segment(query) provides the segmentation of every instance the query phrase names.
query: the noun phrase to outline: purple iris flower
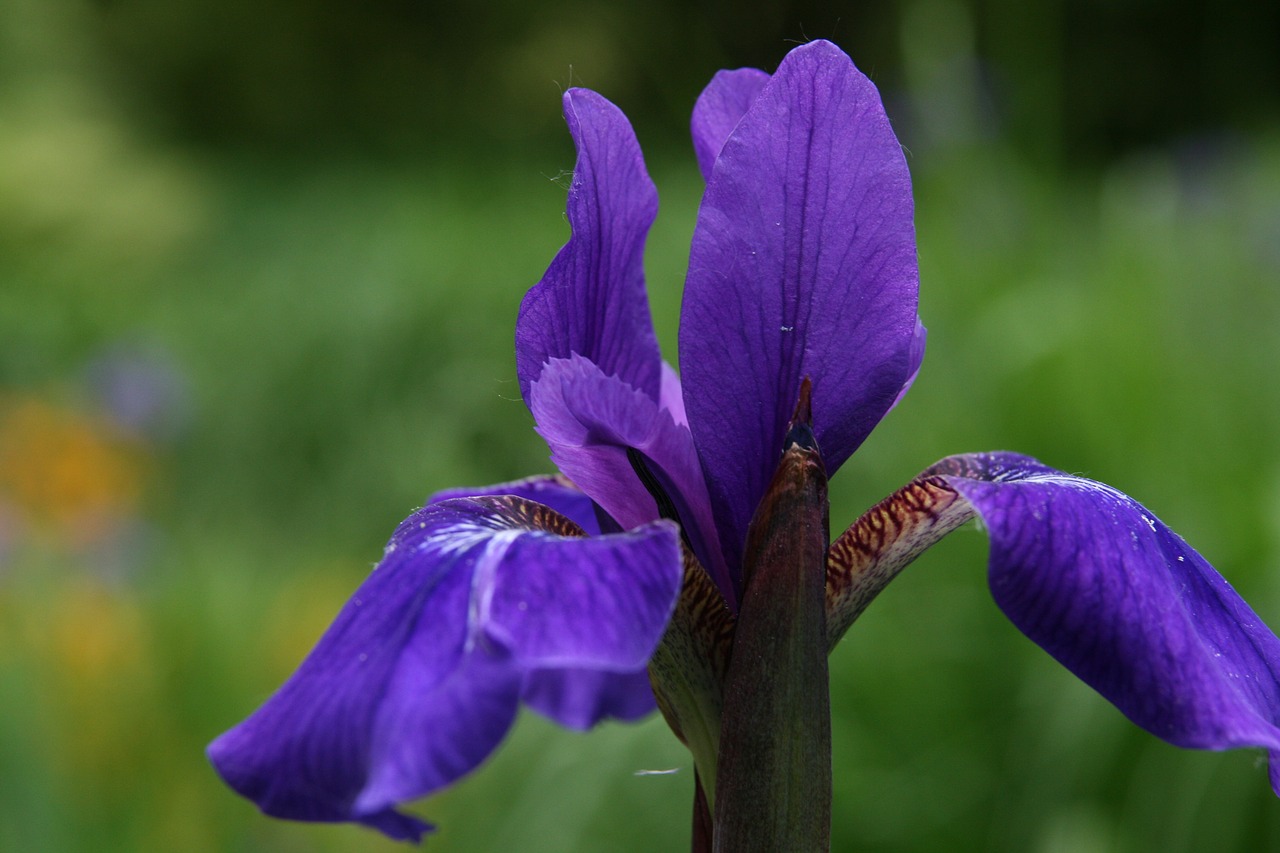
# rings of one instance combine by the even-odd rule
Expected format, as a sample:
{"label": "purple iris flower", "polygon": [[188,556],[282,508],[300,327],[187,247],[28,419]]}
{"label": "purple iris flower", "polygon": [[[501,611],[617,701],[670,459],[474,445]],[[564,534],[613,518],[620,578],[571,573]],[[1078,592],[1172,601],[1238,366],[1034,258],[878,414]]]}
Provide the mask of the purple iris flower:
{"label": "purple iris flower", "polygon": [[[517,373],[522,393],[562,475],[440,494],[399,525],[381,561],[296,673],[254,715],[213,742],[208,754],[225,781],[270,815],[304,820],[361,822],[400,839],[418,839],[430,826],[397,810],[400,804],[448,786],[479,765],[503,739],[522,703],[566,726],[583,730],[606,718],[635,719],[658,707],[694,755],[702,798],[714,799],[722,720],[731,716],[723,686],[749,587],[758,508],[772,501],[783,451],[800,447],[833,474],[908,389],[923,358],[925,332],[917,317],[918,282],[910,175],[874,87],[836,46],[820,40],[792,50],[772,76],[753,68],[719,73],[699,98],[692,121],[694,147],[707,185],[692,244],[680,326],[680,377],[660,358],[641,272],[643,248],[657,200],[630,124],[617,108],[594,92],[575,88],[564,95],[564,113],[579,154],[567,203],[572,236],[522,303],[516,327]],[[1272,786],[1280,793],[1280,641],[1200,555],[1139,503],[1108,486],[1059,472],[1025,456],[1005,452],[945,458],[870,510],[825,549],[825,626],[816,636],[825,656],[878,591],[925,548],[975,516],[990,535],[989,582],[995,601],[1017,627],[1142,727],[1179,746],[1210,749],[1261,746],[1270,753]],[[818,506],[825,548],[825,485]]]}

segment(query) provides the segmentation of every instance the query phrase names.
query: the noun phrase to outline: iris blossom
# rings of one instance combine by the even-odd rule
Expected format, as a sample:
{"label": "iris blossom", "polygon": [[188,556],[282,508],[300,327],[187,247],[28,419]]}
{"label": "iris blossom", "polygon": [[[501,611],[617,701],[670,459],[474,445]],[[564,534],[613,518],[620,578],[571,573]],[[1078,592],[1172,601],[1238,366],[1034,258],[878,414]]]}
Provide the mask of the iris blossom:
{"label": "iris blossom", "polygon": [[[834,44],[818,41],[791,50],[774,75],[747,69],[719,73],[697,101],[691,127],[705,188],[691,249],[679,333],[681,375],[662,361],[649,316],[641,260],[657,197],[629,122],[614,105],[592,91],[572,89],[564,95],[564,113],[579,154],[567,200],[572,236],[525,298],[516,324],[516,371],[525,402],[561,474],[435,496],[397,528],[383,558],[299,669],[255,714],[217,739],[208,754],[227,783],[272,816],[314,821],[357,821],[400,839],[419,839],[429,825],[397,809],[408,801],[449,786],[480,764],[506,735],[522,703],[572,729],[639,718],[657,706],[694,755],[698,809],[722,821],[716,792],[733,797],[768,739],[789,748],[792,699],[818,709],[794,736],[816,742],[822,758],[808,762],[822,790],[826,655],[878,591],[927,546],[976,516],[992,540],[988,568],[992,597],[1016,626],[1137,724],[1179,747],[1268,749],[1272,787],[1280,792],[1280,641],[1210,565],[1151,512],[1110,486],[1068,475],[1013,452],[952,456],[926,469],[827,545],[825,477],[834,473],[908,389],[923,359],[915,240],[907,165],[873,86]],[[816,611],[792,587],[816,590]]]}

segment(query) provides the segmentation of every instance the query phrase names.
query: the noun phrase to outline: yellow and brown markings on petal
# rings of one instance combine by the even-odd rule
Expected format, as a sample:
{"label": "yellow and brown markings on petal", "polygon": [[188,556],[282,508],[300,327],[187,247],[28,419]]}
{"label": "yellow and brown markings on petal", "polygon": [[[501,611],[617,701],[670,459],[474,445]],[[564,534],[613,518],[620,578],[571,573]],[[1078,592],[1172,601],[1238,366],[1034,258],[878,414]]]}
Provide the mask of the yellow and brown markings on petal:
{"label": "yellow and brown markings on petal", "polygon": [[728,667],[736,619],[709,575],[687,545],[683,549],[684,576],[681,593],[666,632],[649,664],[650,679],[659,707],[672,730],[691,751],[709,799],[714,797],[715,762],[719,747],[724,678]]}
{"label": "yellow and brown markings on petal", "polygon": [[578,524],[550,507],[532,500],[513,495],[488,495],[466,499],[489,507],[495,512],[495,520],[500,519],[504,527],[544,532],[567,537],[583,537],[587,535]]}
{"label": "yellow and brown markings on petal", "polygon": [[940,476],[932,476],[929,470],[867,511],[829,547],[826,572],[826,607],[828,647],[832,648],[875,596],[904,568],[926,549],[973,517],[974,509]]}
{"label": "yellow and brown markings on petal", "polygon": [[[713,797],[716,759],[719,747],[723,689],[735,628],[735,617],[716,586],[686,543],[682,545],[683,569],[682,589],[666,631],[647,667],[657,703],[670,728],[691,751],[707,787],[706,796]],[[471,499],[491,507],[502,526],[542,531],[563,536],[585,536],[584,531],[574,522],[546,505],[512,495],[497,495]]]}

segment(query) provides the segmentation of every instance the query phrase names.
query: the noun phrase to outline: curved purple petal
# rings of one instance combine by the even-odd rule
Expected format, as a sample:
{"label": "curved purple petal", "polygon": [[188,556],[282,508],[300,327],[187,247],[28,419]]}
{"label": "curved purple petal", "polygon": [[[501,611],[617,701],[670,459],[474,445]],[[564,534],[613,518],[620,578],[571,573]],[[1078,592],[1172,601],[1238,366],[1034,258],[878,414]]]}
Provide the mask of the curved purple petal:
{"label": "curved purple petal", "polygon": [[527,402],[530,384],[538,378],[547,360],[578,354],[591,359],[609,375],[616,375],[656,400],[659,392],[661,360],[645,293],[642,257],[647,233],[656,215],[657,197],[632,128],[620,109],[599,95],[586,89],[571,89],[564,95],[564,115],[579,152],[568,197],[567,214],[572,230],[571,238],[555,257],[541,281],[525,295],[517,320],[515,337],[518,381]]}
{"label": "curved purple petal", "polygon": [[427,501],[429,505],[452,499],[486,496],[511,495],[545,505],[568,518],[579,526],[589,535],[599,535],[601,531],[594,502],[564,475],[535,475],[519,480],[479,487],[465,487],[442,490],[431,495]]}
{"label": "curved purple petal", "polygon": [[208,755],[225,782],[273,816],[312,821],[354,821],[373,826],[396,838],[417,840],[429,826],[396,810],[397,805],[452,783],[479,765],[506,735],[531,676],[559,680],[563,696],[551,715],[568,726],[587,727],[617,708],[630,715],[634,706],[618,699],[616,674],[640,671],[663,634],[681,583],[679,533],[666,521],[624,534],[586,539],[572,522],[544,506],[512,496],[450,500],[414,512],[395,532],[382,559],[297,671],[257,712],[210,744]]}
{"label": "curved purple petal", "polygon": [[715,161],[728,137],[769,80],[767,72],[752,68],[718,71],[696,101],[691,122],[691,132],[696,156],[704,180],[710,180]]}
{"label": "curved purple petal", "polygon": [[992,539],[988,581],[997,604],[1022,632],[1109,700],[1138,725],[1178,746],[1207,749],[1259,746],[1269,750],[1273,786],[1280,795],[1280,641],[1207,561],[1139,503],[1106,485],[1059,472],[1027,457],[1006,452],[946,458],[924,473],[939,475],[977,510]]}
{"label": "curved purple petal", "polygon": [[[626,530],[663,516],[679,518],[692,548],[730,604],[734,607],[737,576],[731,576],[720,552],[706,487],[689,431],[650,398],[615,377],[606,376],[599,367],[582,357],[551,361],[529,391],[529,406],[539,432],[551,448],[551,461]],[[660,508],[628,457],[628,449],[639,452],[672,504],[668,509]]]}
{"label": "curved purple petal", "polygon": [[832,43],[817,41],[791,51],[721,149],[699,213],[684,296],[679,342],[686,409],[730,561],[739,557],[747,525],[780,456],[784,434],[804,376],[812,380],[813,427],[829,472],[834,473],[894,403],[915,367],[918,280],[909,172],[874,87]]}

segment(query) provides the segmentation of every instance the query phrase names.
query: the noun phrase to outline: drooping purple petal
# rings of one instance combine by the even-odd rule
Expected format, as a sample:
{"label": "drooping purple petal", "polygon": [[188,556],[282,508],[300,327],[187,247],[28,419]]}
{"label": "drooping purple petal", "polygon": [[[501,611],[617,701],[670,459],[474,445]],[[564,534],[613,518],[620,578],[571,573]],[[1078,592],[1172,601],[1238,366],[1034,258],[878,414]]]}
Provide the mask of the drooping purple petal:
{"label": "drooping purple petal", "polygon": [[642,260],[644,244],[657,210],[657,197],[632,128],[620,109],[599,95],[586,89],[571,89],[564,95],[564,115],[579,152],[568,196],[567,213],[572,230],[571,238],[555,257],[541,281],[526,294],[516,323],[517,375],[527,402],[529,385],[536,380],[548,360],[578,354],[595,362],[609,375],[616,375],[656,400],[659,392],[661,361],[645,293]]}
{"label": "drooping purple petal", "polygon": [[[618,697],[619,681],[611,676],[640,670],[662,635],[681,582],[679,538],[674,525],[664,522],[624,534],[586,539],[571,521],[542,505],[510,496],[443,501],[413,513],[395,532],[383,558],[295,674],[256,713],[209,745],[209,757],[227,783],[270,815],[301,820],[362,822],[397,838],[417,840],[429,825],[395,810],[398,805],[456,781],[483,761],[509,730],[530,676],[547,672],[560,683],[564,700],[550,708],[554,719],[580,728],[615,710],[634,707]],[[583,595],[595,583],[609,588]]]}
{"label": "drooping purple petal", "polygon": [[682,572],[678,530],[671,521],[656,521],[621,534],[586,538],[511,533],[508,543],[494,539],[488,561],[477,567],[476,585],[486,591],[473,605],[487,637],[510,649],[515,660],[528,669],[587,669],[611,672],[634,672],[643,670],[672,612]]}
{"label": "drooping purple petal", "polygon": [[[689,431],[650,398],[581,357],[551,361],[529,391],[529,405],[539,433],[549,443],[553,463],[626,530],[662,516],[678,518],[696,554],[733,607],[736,579],[731,577],[720,551],[705,484]],[[671,507],[659,507],[628,455],[629,448],[639,453],[671,502]]]}
{"label": "drooping purple petal", "polygon": [[827,467],[833,474],[893,404],[916,366],[918,281],[910,181],[904,158],[874,87],[836,46],[819,40],[791,51],[721,148],[698,216],[684,298],[680,331],[680,362],[686,407],[729,560],[739,557],[747,524],[780,455],[784,433],[803,377],[812,378],[813,427]]}
{"label": "drooping purple petal", "polygon": [[350,808],[356,815],[379,814],[457,781],[481,764],[502,741],[515,720],[519,702],[520,670],[500,646],[464,653],[446,677],[428,687],[419,683],[420,671],[433,664],[428,655],[419,655],[407,647],[401,650],[402,660],[395,676],[385,683],[385,694],[375,696],[380,707],[369,739],[367,778]]}
{"label": "drooping purple petal", "polygon": [[921,476],[940,475],[976,509],[992,539],[988,581],[997,604],[1021,631],[1108,699],[1138,725],[1178,746],[1207,749],[1259,746],[1269,750],[1273,789],[1280,792],[1280,640],[1207,561],[1143,506],[1109,486],[1056,471],[1030,458],[1008,452],[946,458]]}
{"label": "drooping purple petal", "polygon": [[579,525],[589,535],[599,535],[601,532],[594,502],[564,475],[536,475],[519,480],[479,487],[465,487],[443,490],[432,494],[427,501],[428,505],[452,499],[497,495],[512,495],[547,506]]}
{"label": "drooping purple petal", "polygon": [[710,180],[715,161],[724,143],[769,79],[769,75],[757,68],[718,71],[696,101],[691,122],[691,131],[695,153],[704,180]]}
{"label": "drooping purple petal", "polygon": [[593,670],[550,669],[533,671],[527,676],[521,698],[527,706],[567,727],[578,730],[590,729],[599,719],[610,717],[625,721],[638,720],[655,710],[656,704],[647,669],[622,673]]}

